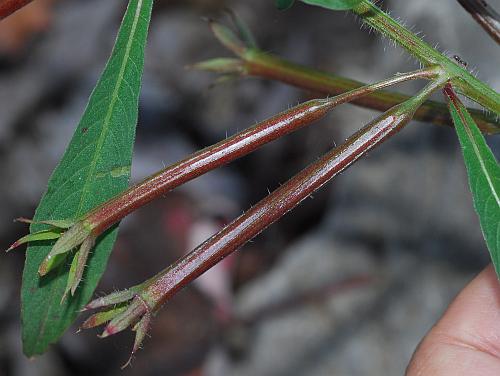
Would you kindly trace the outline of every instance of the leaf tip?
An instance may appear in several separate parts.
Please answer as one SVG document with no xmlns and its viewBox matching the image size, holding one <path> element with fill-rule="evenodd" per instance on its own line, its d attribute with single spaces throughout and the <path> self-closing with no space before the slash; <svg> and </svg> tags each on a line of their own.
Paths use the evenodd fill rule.
<svg viewBox="0 0 500 376">
<path fill-rule="evenodd" d="M 18 247 L 22 244 L 18 239 L 17 241 L 16 241 L 9 246 L 10 247 L 6 249 L 5 252 L 8 253 L 14 249 Z"/>
</svg>

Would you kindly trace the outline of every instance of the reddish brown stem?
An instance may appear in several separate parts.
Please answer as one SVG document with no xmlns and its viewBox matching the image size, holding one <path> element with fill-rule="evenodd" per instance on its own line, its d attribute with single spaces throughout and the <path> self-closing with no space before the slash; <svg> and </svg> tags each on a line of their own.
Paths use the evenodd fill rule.
<svg viewBox="0 0 500 376">
<path fill-rule="evenodd" d="M 330 99 L 321 99 L 309 101 L 277 115 L 229 138 L 193 154 L 187 158 L 159 172 L 91 211 L 84 220 L 92 229 L 93 235 L 98 235 L 133 211 L 159 197 L 174 188 L 190 180 L 253 151 L 262 145 L 298 129 L 319 119 L 335 106 L 352 100 L 368 94 L 383 87 L 407 80 L 421 78 L 431 78 L 436 74 L 431 68 L 397 76 L 373 85 L 366 86 Z"/>
<path fill-rule="evenodd" d="M 172 189 L 209 171 L 249 153 L 262 145 L 288 133 L 304 126 L 324 116 L 328 109 L 324 102 L 317 100 L 304 103 L 294 108 L 289 112 L 279 114 L 247 130 L 200 151 L 150 177 L 94 210 L 87 216 L 86 221 L 92 225 L 94 234 L 99 234 L 113 224 L 120 220 L 131 212 L 168 192 Z"/>
<path fill-rule="evenodd" d="M 147 281 L 130 289 L 97 299 L 87 305 L 86 309 L 103 307 L 129 301 L 126 309 L 106 311 L 94 315 L 87 321 L 92 325 L 111 319 L 101 337 L 105 337 L 115 334 L 136 323 L 146 320 L 167 300 L 175 293 L 261 232 L 358 159 L 388 138 L 396 133 L 412 119 L 415 112 L 435 89 L 444 86 L 446 78 L 440 74 L 423 90 L 411 99 L 389 110 L 365 126 L 340 146 L 334 149 L 296 175 L 286 183 L 185 256 Z M 142 341 L 143 333 L 137 334 L 136 343 Z"/>
<path fill-rule="evenodd" d="M 462 6 L 496 42 L 500 45 L 500 15 L 484 0 L 457 0 Z"/>
<path fill-rule="evenodd" d="M 457 102 L 459 101 L 458 97 L 450 83 L 447 83 L 443 89 L 443 92 L 448 99 L 452 101 L 457 108 L 460 107 Z M 464 125 L 466 122 L 464 119 L 463 121 Z"/>
<path fill-rule="evenodd" d="M 151 280 L 141 294 L 152 310 L 156 310 L 167 300 L 179 290 L 251 239 L 296 206 L 315 191 L 358 159 L 379 144 L 397 132 L 413 118 L 415 108 L 399 106 L 384 114 L 370 123 L 348 139 L 343 145 L 334 149 L 306 168 L 275 191 L 225 227 L 225 228 Z"/>
<path fill-rule="evenodd" d="M 0 20 L 5 18 L 16 11 L 33 1 L 34 0 L 0 0 Z"/>
<path fill-rule="evenodd" d="M 248 49 L 243 58 L 242 74 L 279 81 L 317 93 L 334 95 L 363 86 L 361 82 L 312 69 L 254 49 Z M 352 104 L 381 111 L 385 111 L 392 107 L 409 99 L 407 95 L 391 91 L 382 90 L 352 101 Z M 444 103 L 428 100 L 415 112 L 415 120 L 450 126 L 453 124 L 446 105 Z M 494 134 L 499 132 L 499 127 L 495 117 L 476 109 L 468 109 L 472 115 L 483 133 Z"/>
</svg>

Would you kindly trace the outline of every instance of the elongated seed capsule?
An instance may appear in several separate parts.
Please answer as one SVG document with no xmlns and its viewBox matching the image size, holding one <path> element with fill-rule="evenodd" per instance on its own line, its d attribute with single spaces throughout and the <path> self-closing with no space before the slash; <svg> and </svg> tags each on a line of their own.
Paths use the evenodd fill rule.
<svg viewBox="0 0 500 376">
<path fill-rule="evenodd" d="M 163 303 L 179 290 L 251 239 L 296 206 L 316 190 L 380 143 L 397 132 L 409 122 L 418 108 L 434 90 L 445 85 L 446 77 L 441 75 L 413 98 L 391 109 L 367 125 L 351 137 L 342 145 L 334 149 L 296 175 L 286 183 L 233 221 L 188 254 L 147 281 L 133 288 L 136 292 L 132 297 L 126 293 L 117 300 L 113 297 L 115 303 L 129 301 L 126 310 L 113 316 L 101 336 L 106 337 L 122 331 L 133 323 L 137 323 L 144 315 L 148 317 L 160 308 Z M 92 301 L 86 308 L 102 307 L 111 304 L 112 295 Z M 102 322 L 103 317 L 94 315 L 90 320 Z"/>
<path fill-rule="evenodd" d="M 312 100 L 295 107 L 285 112 L 281 113 L 229 138 L 202 150 L 148 178 L 142 182 L 126 191 L 110 201 L 92 211 L 86 219 L 94 228 L 94 234 L 101 233 L 111 225 L 118 221 L 137 208 L 146 204 L 174 188 L 207 172 L 242 156 L 247 154 L 262 145 L 321 118 L 332 107 L 332 103 L 322 100 Z"/>
<path fill-rule="evenodd" d="M 368 94 L 387 86 L 414 79 L 433 77 L 437 72 L 432 68 L 399 75 L 372 85 L 365 86 L 328 99 L 317 99 L 306 102 L 281 113 L 218 143 L 197 152 L 183 160 L 162 170 L 94 209 L 83 219 L 87 225 L 91 227 L 93 235 L 98 235 L 131 212 L 157 198 L 176 187 L 209 171 L 247 154 L 267 143 L 303 127 L 319 119 L 336 106 Z"/>
<path fill-rule="evenodd" d="M 431 83 L 422 93 L 412 99 L 390 110 L 371 122 L 352 136 L 342 145 L 332 150 L 317 161 L 313 163 L 239 217 L 229 224 L 190 253 L 156 276 L 140 295 L 153 311 L 157 309 L 168 299 L 179 290 L 258 234 L 289 211 L 339 173 L 383 141 L 397 132 L 412 119 L 415 111 L 430 93 L 437 88 L 438 83 Z M 111 322 L 109 330 L 113 329 L 114 322 Z"/>
</svg>

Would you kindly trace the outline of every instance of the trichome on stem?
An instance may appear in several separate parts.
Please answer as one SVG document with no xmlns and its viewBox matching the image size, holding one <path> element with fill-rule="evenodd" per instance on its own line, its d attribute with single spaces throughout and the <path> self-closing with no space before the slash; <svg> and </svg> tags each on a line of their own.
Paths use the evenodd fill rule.
<svg viewBox="0 0 500 376">
<path fill-rule="evenodd" d="M 84 324 L 85 328 L 97 326 L 109 321 L 102 335 L 104 337 L 115 334 L 132 325 L 137 333 L 132 354 L 137 350 L 144 337 L 152 315 L 170 298 L 178 291 L 264 230 L 357 160 L 403 128 L 412 118 L 417 109 L 433 91 L 444 85 L 444 81 L 439 78 L 429 84 L 415 97 L 391 109 L 372 121 L 352 136 L 343 144 L 333 149 L 318 160 L 310 165 L 222 229 L 191 252 L 144 283 L 127 290 L 97 299 L 87 305 L 88 309 L 102 308 L 111 305 L 119 304 L 118 310 L 113 309 L 92 315 Z M 123 310 L 123 304 L 129 300 L 127 308 Z"/>
<path fill-rule="evenodd" d="M 42 231 L 54 238 L 59 238 L 39 268 L 40 275 L 45 275 L 64 260 L 65 254 L 80 246 L 73 258 L 64 299 L 70 291 L 73 296 L 82 278 L 85 264 L 91 249 L 100 234 L 132 212 L 163 195 L 174 188 L 211 170 L 249 153 L 261 146 L 311 123 L 321 118 L 329 111 L 339 105 L 369 94 L 382 88 L 410 80 L 421 79 L 435 79 L 439 74 L 439 70 L 433 67 L 398 75 L 386 80 L 359 88 L 331 98 L 311 100 L 283 112 L 216 144 L 199 151 L 183 160 L 164 169 L 95 208 L 76 221 L 61 235 L 60 229 Z M 35 233 L 23 238 L 23 242 L 38 240 Z M 10 249 L 20 244 L 18 240 Z"/>
</svg>

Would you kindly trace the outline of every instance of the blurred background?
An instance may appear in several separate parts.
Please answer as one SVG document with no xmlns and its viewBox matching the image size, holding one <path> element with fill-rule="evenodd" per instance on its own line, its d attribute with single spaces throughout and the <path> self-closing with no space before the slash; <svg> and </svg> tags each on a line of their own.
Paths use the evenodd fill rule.
<svg viewBox="0 0 500 376">
<path fill-rule="evenodd" d="M 0 376 L 54 375 L 401 375 L 418 343 L 457 293 L 489 260 L 473 209 L 457 139 L 451 128 L 413 122 L 399 135 L 355 165 L 253 241 L 173 298 L 155 317 L 150 336 L 128 369 L 120 370 L 134 342 L 131 331 L 99 341 L 94 330 L 74 334 L 85 315 L 45 355 L 30 361 L 23 356 L 20 342 L 19 299 L 24 250 L 0 256 Z M 342 12 L 334 13 L 299 4 L 285 12 L 276 11 L 272 0 L 156 1 L 149 37 L 132 174 L 134 182 L 191 153 L 311 97 L 310 93 L 278 83 L 252 78 L 213 85 L 217 77 L 210 73 L 185 70 L 185 66 L 205 59 L 230 55 L 212 36 L 203 16 L 227 22 L 226 7 L 233 9 L 248 23 L 262 49 L 291 60 L 368 83 L 419 67 L 405 53 L 360 27 L 359 20 Z M 52 170 L 60 159 L 110 53 L 126 1 L 120 0 L 37 0 L 0 24 L 0 195 L 0 247 L 4 248 L 26 232 L 26 226 L 11 221 L 18 216 L 31 217 Z M 105 294 L 143 281 L 193 248 L 218 229 L 375 116 L 375 112 L 345 104 L 318 124 L 294 133 L 226 167 L 210 173 L 174 191 L 124 220 L 108 269 L 95 293 Z M 380 4 L 428 37 L 428 42 L 465 60 L 481 78 L 498 90 L 500 53 L 496 45 L 454 0 L 401 2 L 392 0 Z M 397 89 L 413 94 L 423 83 L 403 85 Z M 500 141 L 488 139 L 498 158 Z"/>
</svg>

